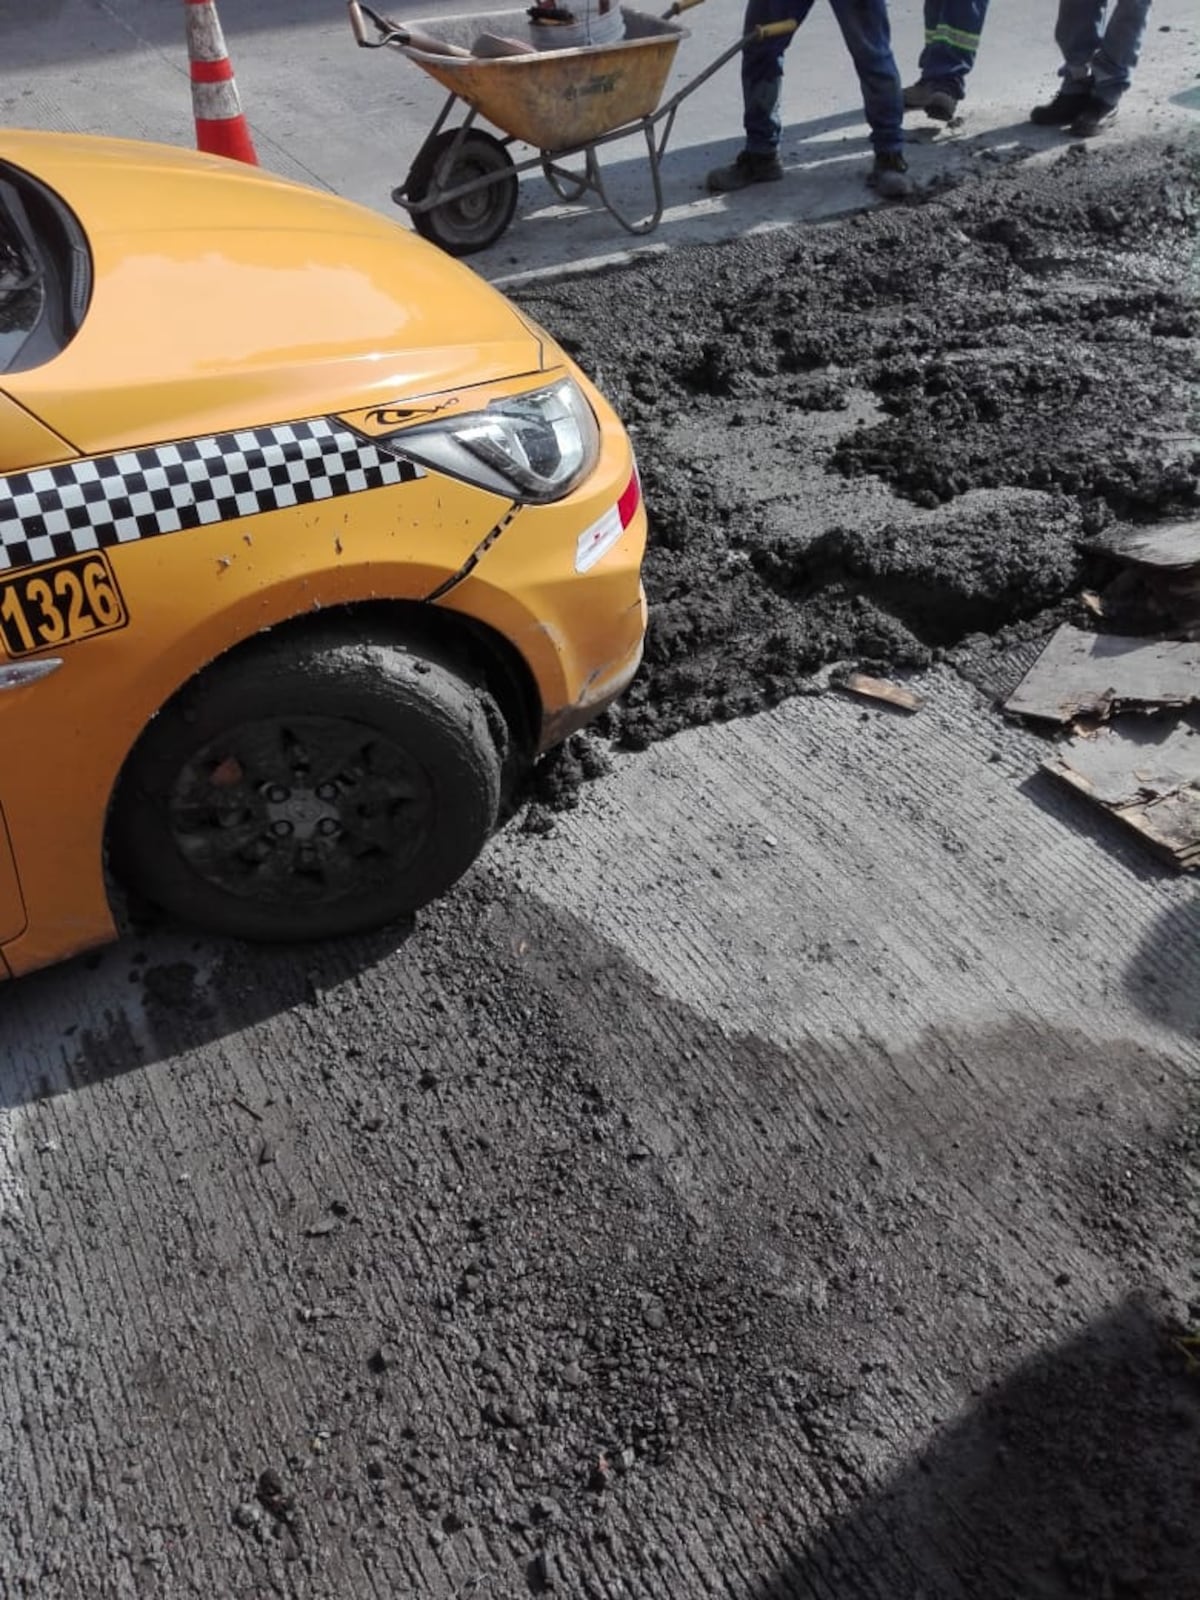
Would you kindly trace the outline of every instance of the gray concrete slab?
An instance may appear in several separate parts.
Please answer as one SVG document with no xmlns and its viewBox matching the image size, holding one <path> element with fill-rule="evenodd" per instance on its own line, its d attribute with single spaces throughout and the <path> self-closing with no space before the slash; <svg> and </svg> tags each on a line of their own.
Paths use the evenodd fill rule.
<svg viewBox="0 0 1200 1600">
<path fill-rule="evenodd" d="M 1200 1021 L 1200 926 L 1195 892 L 1055 790 L 1028 785 L 1040 742 L 990 719 L 973 691 L 944 670 L 919 679 L 926 707 L 907 720 L 830 693 L 625 757 L 548 839 L 509 833 L 413 935 L 303 952 L 236 951 L 204 939 L 156 936 L 0 988 L 0 1257 L 9 1308 L 0 1381 L 0 1478 L 12 1532 L 0 1564 L 4 1593 L 132 1596 L 164 1594 L 463 1597 L 490 1573 L 497 1597 L 526 1594 L 521 1508 L 554 1489 L 560 1592 L 631 1600 L 913 1595 L 892 1564 L 946 1575 L 924 1593 L 957 1600 L 1068 1593 L 1024 1578 L 1062 1539 L 1042 1485 L 1071 1482 L 1069 1527 L 1125 1557 L 1111 1504 L 1157 1507 L 1187 1479 L 1155 1464 L 1195 1437 L 1154 1322 L 1133 1360 L 1081 1362 L 1073 1341 L 1144 1304 L 1165 1315 L 1196 1297 L 1175 1166 L 1186 1145 Z M 476 1420 L 488 1398 L 473 1364 L 484 1349 L 505 1351 L 527 1416 L 584 1320 L 557 1334 L 564 1289 L 606 1325 L 636 1291 L 676 1284 L 667 1257 L 703 1281 L 697 1304 L 734 1315 L 672 1366 L 668 1331 L 651 1350 L 686 1413 L 678 1444 L 606 1498 L 603 1527 L 620 1551 L 617 1575 L 584 1584 L 593 1514 L 578 1462 L 600 1433 L 562 1427 L 522 1453 Z M 1045 1539 L 1017 1540 L 1030 1514 L 993 1524 L 952 1463 L 930 1489 L 955 1526 L 907 1500 L 964 1431 L 998 1453 L 978 1396 L 998 1393 L 1006 1430 L 1029 1411 L 1028 1431 L 977 1497 L 1008 1510 L 1031 1475 Z M 298 1504 L 303 1569 L 281 1536 L 257 1538 L 256 1476 L 276 1462 Z M 821 1544 L 866 1551 L 855 1586 L 800 1581 L 787 1554 Z M 474 1241 L 467 1218 L 486 1228 L 484 1291 L 456 1300 L 453 1286 Z M 416 1429 L 431 1489 L 456 1496 L 429 1509 L 401 1477 Z M 831 1410 L 836 1469 L 806 1433 L 816 1393 Z M 1138 1382 L 1174 1410 L 1124 1422 Z M 1097 1463 L 1114 1433 L 1123 1441 L 1115 1488 Z M 673 1326 L 693 1314 L 673 1286 L 664 1300 Z M 377 1496 L 381 1459 L 404 1487 Z M 548 1016 L 555 1045 L 542 1065 L 539 1027 Z M 609 1377 L 596 1405 L 621 1417 Z M 691 1394 L 718 1431 L 690 1422 Z"/>
<path fill-rule="evenodd" d="M 540 177 L 526 179 L 518 217 L 506 236 L 471 264 L 492 281 L 621 259 L 629 250 L 724 238 L 784 222 L 827 219 L 873 202 L 862 181 L 870 156 L 855 75 L 829 8 L 818 6 L 791 49 L 785 88 L 785 182 L 735 197 L 710 197 L 702 186 L 708 166 L 729 159 L 740 144 L 740 92 L 735 61 L 682 104 L 664 167 L 667 204 L 660 228 L 646 241 L 632 240 L 595 204 L 563 207 Z M 338 0 L 226 0 L 219 8 L 243 100 L 264 166 L 383 210 L 443 103 L 443 91 L 404 58 L 357 50 Z M 148 138 L 187 146 L 194 139 L 179 0 L 49 0 L 35 9 L 8 1 L 0 6 L 0 122 Z M 1036 0 L 1011 0 L 988 24 L 962 126 L 941 131 L 921 115 L 910 116 L 911 161 L 919 183 L 1000 159 L 1044 156 L 1062 147 L 1061 137 L 1027 124 L 1028 107 L 1052 90 L 1057 60 L 1047 8 Z M 1158 0 L 1136 82 L 1109 139 L 1195 126 L 1200 102 L 1200 21 L 1190 0 Z M 742 4 L 710 0 L 690 12 L 666 97 L 696 77 L 740 32 Z M 606 149 L 605 164 L 616 201 L 634 212 L 649 201 L 647 161 L 640 141 L 623 141 Z M 923 33 L 919 0 L 902 0 L 891 7 L 897 58 L 906 79 L 913 75 Z M 510 9 L 504 2 L 464 7 L 458 0 L 401 0 L 389 13 L 406 21 Z"/>
</svg>

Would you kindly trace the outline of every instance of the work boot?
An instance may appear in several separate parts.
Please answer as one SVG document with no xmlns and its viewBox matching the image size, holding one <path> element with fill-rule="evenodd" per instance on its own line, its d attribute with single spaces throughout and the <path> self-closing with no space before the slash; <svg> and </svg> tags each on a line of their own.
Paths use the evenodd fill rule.
<svg viewBox="0 0 1200 1600">
<path fill-rule="evenodd" d="M 1029 116 L 1031 122 L 1040 126 L 1067 127 L 1091 107 L 1094 98 L 1092 79 L 1083 80 L 1066 81 L 1052 100 L 1046 104 L 1034 107 Z"/>
<path fill-rule="evenodd" d="M 876 189 L 881 196 L 888 199 L 898 199 L 908 197 L 912 192 L 912 183 L 907 175 L 908 169 L 907 162 L 901 152 L 876 153 L 873 167 L 867 178 L 867 182 Z"/>
<path fill-rule="evenodd" d="M 907 86 L 903 89 L 903 104 L 906 109 L 915 110 L 924 110 L 927 106 L 931 97 L 938 92 L 935 84 L 926 80 L 921 80 L 911 85 Z"/>
<path fill-rule="evenodd" d="M 936 121 L 949 122 L 955 117 L 958 109 L 958 102 L 954 96 L 944 90 L 937 90 L 929 98 L 924 108 L 927 117 Z"/>
<path fill-rule="evenodd" d="M 707 174 L 706 183 L 708 190 L 719 193 L 733 192 L 755 184 L 780 180 L 783 176 L 783 168 L 778 156 L 772 153 L 759 153 L 742 150 L 732 164 L 714 169 Z"/>
<path fill-rule="evenodd" d="M 933 120 L 949 122 L 955 116 L 958 103 L 954 95 L 934 82 L 925 79 L 903 89 L 903 105 L 910 110 L 922 110 Z"/>
<path fill-rule="evenodd" d="M 1118 107 L 1092 94 L 1087 105 L 1071 122 L 1069 130 L 1072 136 L 1082 138 L 1095 137 L 1116 119 Z"/>
</svg>

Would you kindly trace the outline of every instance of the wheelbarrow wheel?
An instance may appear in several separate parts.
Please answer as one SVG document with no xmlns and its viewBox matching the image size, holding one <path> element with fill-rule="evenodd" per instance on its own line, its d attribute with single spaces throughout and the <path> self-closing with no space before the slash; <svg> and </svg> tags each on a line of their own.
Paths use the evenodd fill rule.
<svg viewBox="0 0 1200 1600">
<path fill-rule="evenodd" d="M 487 179 L 486 183 L 474 192 L 411 214 L 417 232 L 453 256 L 465 256 L 484 249 L 500 237 L 512 221 L 518 199 L 518 179 L 508 150 L 498 139 L 478 129 L 469 129 L 456 150 L 452 150 L 460 130 L 453 129 L 440 132 L 419 152 L 405 184 L 405 198 L 411 207 L 468 182 Z"/>
</svg>

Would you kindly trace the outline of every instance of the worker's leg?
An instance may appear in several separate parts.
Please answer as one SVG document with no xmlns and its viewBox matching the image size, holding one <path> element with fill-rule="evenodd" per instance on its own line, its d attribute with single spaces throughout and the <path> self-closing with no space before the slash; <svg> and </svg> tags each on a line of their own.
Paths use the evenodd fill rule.
<svg viewBox="0 0 1200 1600">
<path fill-rule="evenodd" d="M 923 10 L 925 47 L 919 59 L 919 71 L 917 80 L 903 89 L 903 103 L 906 109 L 926 109 L 933 98 L 942 95 L 946 98 L 952 114 L 953 106 L 935 82 L 927 79 L 926 70 L 930 63 L 929 48 L 941 19 L 943 0 L 924 0 Z"/>
<path fill-rule="evenodd" d="M 920 79 L 959 101 L 964 97 L 966 79 L 974 64 L 988 8 L 988 0 L 927 0 L 925 11 L 925 47 L 919 59 Z"/>
<path fill-rule="evenodd" d="M 1050 105 L 1035 108 L 1031 116 L 1033 121 L 1067 127 L 1074 136 L 1087 138 L 1098 134 L 1115 119 L 1118 102 L 1128 85 L 1138 60 L 1151 0 L 1116 0 L 1105 26 L 1108 0 L 1061 0 L 1056 38 L 1064 57 L 1062 90 Z"/>
<path fill-rule="evenodd" d="M 782 94 L 783 57 L 794 35 L 786 34 L 747 47 L 743 52 L 741 76 L 743 93 L 746 150 L 755 155 L 773 155 L 777 153 L 781 135 L 780 103 Z M 748 33 L 756 27 L 780 21 L 793 20 L 800 24 L 811 9 L 813 0 L 748 0 L 745 16 L 744 32 Z"/>
<path fill-rule="evenodd" d="M 899 154 L 904 146 L 902 86 L 891 47 L 889 23 L 885 0 L 831 0 L 831 4 L 858 73 L 873 146 L 877 154 Z"/>
<path fill-rule="evenodd" d="M 1094 87 L 1092 75 L 1093 61 L 1100 46 L 1100 28 L 1104 18 L 1107 0 L 1060 0 L 1055 36 L 1063 61 L 1059 74 L 1063 81 L 1056 95 L 1048 102 L 1035 106 L 1030 114 L 1030 121 L 1044 126 L 1069 127 L 1091 107 Z"/>
<path fill-rule="evenodd" d="M 733 163 L 709 171 L 706 181 L 708 189 L 723 193 L 782 178 L 783 171 L 778 154 L 781 132 L 780 105 L 782 90 L 783 56 L 793 36 L 791 32 L 745 47 L 742 62 L 743 117 L 746 141 Z M 795 21 L 798 25 L 808 13 L 814 0 L 748 0 L 743 31 L 748 35 L 754 28 L 782 21 Z"/>
<path fill-rule="evenodd" d="M 1071 86 L 1090 82 L 1093 60 L 1101 44 L 1101 29 L 1106 9 L 1106 0 L 1060 0 L 1055 39 L 1063 58 L 1060 74 Z"/>
<path fill-rule="evenodd" d="M 1147 23 L 1151 0 L 1116 0 L 1092 66 L 1096 98 L 1114 107 L 1130 84 L 1133 70 L 1137 63 Z"/>
</svg>

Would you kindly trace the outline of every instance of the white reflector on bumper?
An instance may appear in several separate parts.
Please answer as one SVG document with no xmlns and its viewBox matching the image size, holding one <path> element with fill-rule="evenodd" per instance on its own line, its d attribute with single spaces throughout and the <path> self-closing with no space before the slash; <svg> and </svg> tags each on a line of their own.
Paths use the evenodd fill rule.
<svg viewBox="0 0 1200 1600">
<path fill-rule="evenodd" d="M 580 536 L 577 542 L 575 569 L 581 574 L 597 563 L 619 539 L 631 521 L 640 503 L 640 481 L 635 467 L 630 480 L 618 503 L 607 511 Z"/>
</svg>

